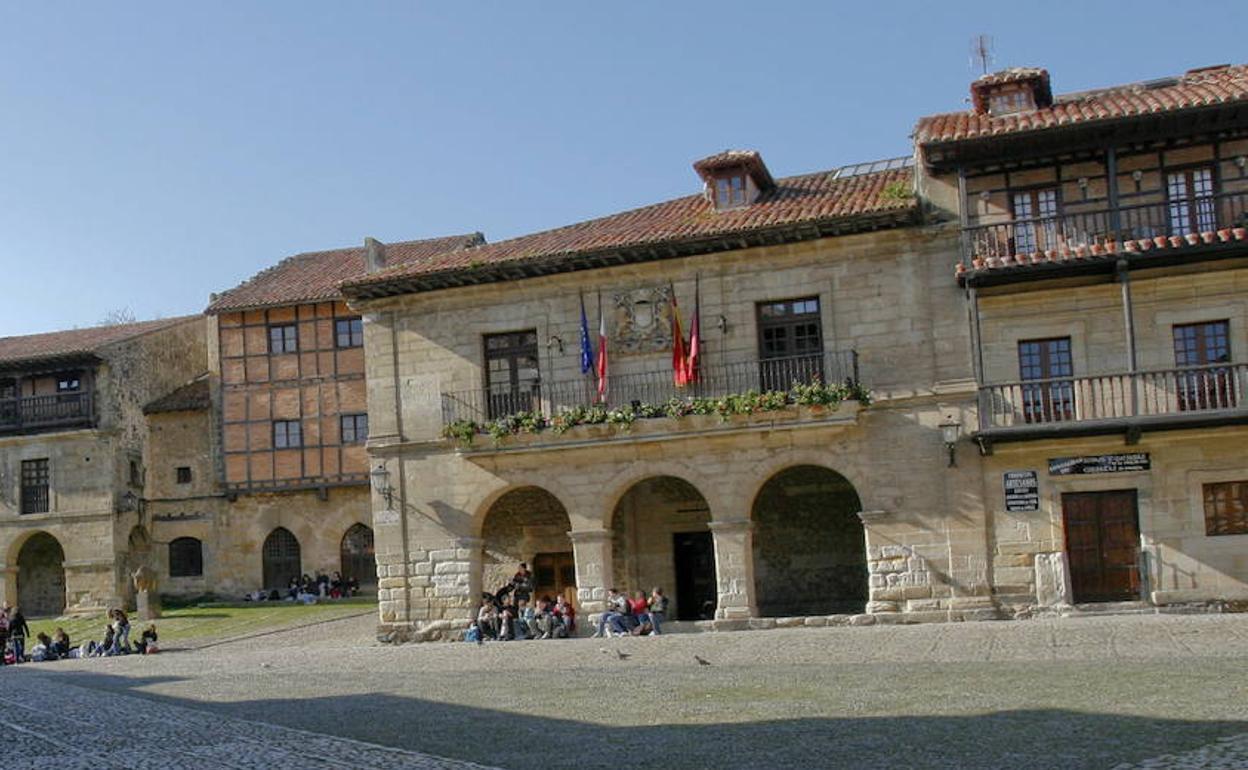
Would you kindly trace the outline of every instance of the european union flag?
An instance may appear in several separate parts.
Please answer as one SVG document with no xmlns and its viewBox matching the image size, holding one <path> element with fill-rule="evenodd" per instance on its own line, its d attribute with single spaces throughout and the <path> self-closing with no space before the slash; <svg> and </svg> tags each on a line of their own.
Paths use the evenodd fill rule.
<svg viewBox="0 0 1248 770">
<path fill-rule="evenodd" d="M 590 339 L 587 318 L 584 303 L 583 294 L 580 298 L 580 344 L 581 352 L 580 369 L 582 374 L 588 374 L 594 366 L 594 352 Z"/>
</svg>

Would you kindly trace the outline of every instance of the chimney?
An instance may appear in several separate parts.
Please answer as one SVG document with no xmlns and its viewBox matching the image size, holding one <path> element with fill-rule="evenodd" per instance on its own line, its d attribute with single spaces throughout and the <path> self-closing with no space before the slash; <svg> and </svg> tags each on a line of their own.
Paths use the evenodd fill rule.
<svg viewBox="0 0 1248 770">
<path fill-rule="evenodd" d="M 374 273 L 383 269 L 386 265 L 385 244 L 371 237 L 366 237 L 364 242 L 366 253 L 366 273 Z"/>
<path fill-rule="evenodd" d="M 1029 67 L 1016 67 L 985 75 L 970 84 L 974 113 L 995 116 L 1005 115 L 1050 107 L 1053 103 L 1049 74 L 1046 69 Z"/>
</svg>

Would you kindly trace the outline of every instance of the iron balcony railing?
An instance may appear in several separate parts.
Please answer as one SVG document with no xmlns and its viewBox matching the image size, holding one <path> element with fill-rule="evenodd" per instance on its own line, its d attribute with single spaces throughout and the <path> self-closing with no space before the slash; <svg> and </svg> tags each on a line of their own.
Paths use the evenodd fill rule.
<svg viewBox="0 0 1248 770">
<path fill-rule="evenodd" d="M 94 418 L 92 397 L 90 392 L 76 392 L 0 400 L 0 432 L 19 432 L 24 430 L 85 424 L 91 423 Z"/>
<path fill-rule="evenodd" d="M 750 391 L 784 391 L 798 384 L 825 383 L 859 384 L 858 358 L 855 350 L 825 352 L 803 356 L 701 365 L 699 382 L 683 387 L 676 387 L 671 368 L 608 376 L 604 404 L 609 408 L 639 403 L 661 405 L 673 398 L 696 397 L 717 397 Z M 443 393 L 441 397 L 443 423 L 447 425 L 465 420 L 481 423 L 516 413 L 531 412 L 552 416 L 564 410 L 599 403 L 596 378 L 587 376 L 580 379 L 550 382 L 538 381 L 518 386 L 506 385 Z"/>
<path fill-rule="evenodd" d="M 991 260 L 1031 256 L 1038 253 L 1047 257 L 1094 256 L 1125 250 L 1127 242 L 1147 241 L 1151 246 L 1158 239 L 1181 238 L 1184 245 L 1213 244 L 1234 240 L 1229 230 L 1248 226 L 1248 193 L 1229 193 L 1156 203 L 1093 210 L 1048 217 L 1029 218 L 970 227 L 963 230 L 967 269 L 979 268 Z"/>
<path fill-rule="evenodd" d="M 1248 363 L 1219 363 L 1210 365 L 1135 372 L 1023 381 L 981 386 L 979 392 L 981 429 L 1008 428 L 1129 418 L 1243 410 L 1248 406 Z"/>
</svg>

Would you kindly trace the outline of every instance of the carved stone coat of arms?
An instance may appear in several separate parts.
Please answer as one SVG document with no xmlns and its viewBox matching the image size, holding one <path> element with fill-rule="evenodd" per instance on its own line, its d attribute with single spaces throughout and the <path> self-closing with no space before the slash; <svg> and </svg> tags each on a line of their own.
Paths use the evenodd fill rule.
<svg viewBox="0 0 1248 770">
<path fill-rule="evenodd" d="M 672 343 L 671 334 L 672 298 L 670 286 L 645 287 L 614 292 L 611 296 L 611 308 L 614 333 L 612 340 L 613 351 L 624 355 L 653 353 L 671 349 Z"/>
</svg>

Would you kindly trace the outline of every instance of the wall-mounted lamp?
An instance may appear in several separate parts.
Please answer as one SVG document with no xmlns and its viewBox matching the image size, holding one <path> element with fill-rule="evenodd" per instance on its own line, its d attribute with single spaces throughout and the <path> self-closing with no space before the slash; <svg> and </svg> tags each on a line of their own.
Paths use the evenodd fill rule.
<svg viewBox="0 0 1248 770">
<path fill-rule="evenodd" d="M 957 422 L 952 416 L 948 416 L 940 425 L 943 443 L 948 453 L 948 467 L 956 467 L 956 445 L 960 435 L 961 423 Z"/>
<path fill-rule="evenodd" d="M 1086 177 L 1080 177 L 1077 181 L 1077 185 L 1082 189 L 1086 189 L 1089 185 L 1089 179 Z"/>
<path fill-rule="evenodd" d="M 1235 158 L 1235 164 L 1242 172 L 1248 165 L 1248 156 L 1240 155 Z"/>
<path fill-rule="evenodd" d="M 986 190 L 980 192 L 979 196 L 980 200 L 986 203 L 991 199 L 991 193 Z"/>
<path fill-rule="evenodd" d="M 393 488 L 390 481 L 390 473 L 383 464 L 373 469 L 370 473 L 370 482 L 374 490 L 386 500 L 387 508 L 393 508 Z"/>
<path fill-rule="evenodd" d="M 141 499 L 131 491 L 128 490 L 121 495 L 119 502 L 119 511 L 124 512 L 140 512 Z"/>
<path fill-rule="evenodd" d="M 728 331 L 729 327 L 728 319 L 722 314 L 717 316 L 716 322 L 716 326 L 721 333 L 725 335 Z"/>
<path fill-rule="evenodd" d="M 1143 176 L 1143 172 L 1137 169 L 1132 172 L 1131 176 L 1134 181 L 1138 183 L 1142 180 Z"/>
<path fill-rule="evenodd" d="M 556 335 L 551 335 L 548 339 L 546 343 L 547 348 L 554 346 L 557 348 L 558 353 L 563 354 L 564 352 L 564 344 L 562 339 Z"/>
</svg>

